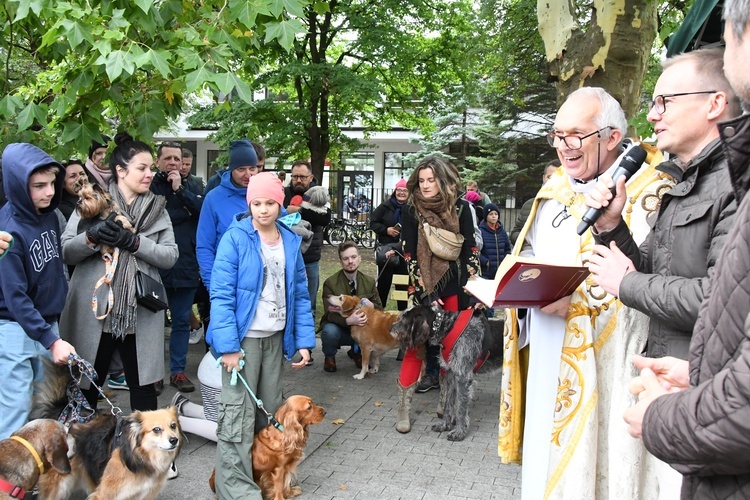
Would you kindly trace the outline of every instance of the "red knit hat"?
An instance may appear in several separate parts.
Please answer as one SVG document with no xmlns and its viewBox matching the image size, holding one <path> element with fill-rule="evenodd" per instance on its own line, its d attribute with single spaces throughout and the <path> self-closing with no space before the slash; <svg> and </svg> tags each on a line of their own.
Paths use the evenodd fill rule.
<svg viewBox="0 0 750 500">
<path fill-rule="evenodd" d="M 283 205 L 284 195 L 283 186 L 280 180 L 274 173 L 270 172 L 261 172 L 251 177 L 248 184 L 246 198 L 249 206 L 254 199 L 261 198 L 270 199 L 276 201 L 279 205 Z"/>
</svg>

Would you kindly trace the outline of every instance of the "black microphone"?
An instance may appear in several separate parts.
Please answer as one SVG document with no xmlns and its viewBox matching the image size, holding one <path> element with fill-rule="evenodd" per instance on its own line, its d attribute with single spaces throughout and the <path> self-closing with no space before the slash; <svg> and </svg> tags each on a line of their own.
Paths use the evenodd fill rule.
<svg viewBox="0 0 750 500">
<path fill-rule="evenodd" d="M 647 152 L 641 147 L 636 145 L 630 149 L 621 161 L 612 176 L 615 186 L 611 188 L 610 192 L 614 195 L 616 194 L 616 185 L 619 178 L 624 176 L 627 181 L 636 172 L 640 169 L 647 156 Z M 577 229 L 578 235 L 583 235 L 596 221 L 601 215 L 605 208 L 596 209 L 591 207 L 585 213 Z"/>
</svg>

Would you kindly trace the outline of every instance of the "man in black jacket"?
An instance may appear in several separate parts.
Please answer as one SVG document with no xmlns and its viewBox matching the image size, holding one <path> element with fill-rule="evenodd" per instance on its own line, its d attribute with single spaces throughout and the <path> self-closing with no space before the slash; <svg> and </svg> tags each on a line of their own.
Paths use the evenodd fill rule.
<svg viewBox="0 0 750 500">
<path fill-rule="evenodd" d="M 650 316 L 649 332 L 646 353 L 649 357 L 672 356 L 687 359 L 690 340 L 701 302 L 708 292 L 709 279 L 732 222 L 736 206 L 717 126 L 718 122 L 740 115 L 739 101 L 723 73 L 723 49 L 704 49 L 675 56 L 661 63 L 664 69 L 654 89 L 654 97 L 647 118 L 653 123 L 659 149 L 670 154 L 670 160 L 679 167 L 683 179 L 663 195 L 652 231 L 638 249 L 620 215 L 626 194 L 623 190 L 609 203 L 611 180 L 601 181 L 591 198 L 593 206 L 610 204 L 594 225 L 594 237 L 598 244 L 590 260 L 594 280 L 606 291 L 620 298 L 623 303 Z"/>
<path fill-rule="evenodd" d="M 291 174 L 291 182 L 285 189 L 284 205 L 289 213 L 300 213 L 302 219 L 308 221 L 312 227 L 313 237 L 311 245 L 303 255 L 307 276 L 313 316 L 315 316 L 316 308 L 316 300 L 320 281 L 319 270 L 319 264 L 323 243 L 323 230 L 331 221 L 331 210 L 323 206 L 317 209 L 301 205 L 304 200 L 304 195 L 309 188 L 317 185 L 313 175 L 311 165 L 306 161 L 298 160 L 292 165 Z"/>
<path fill-rule="evenodd" d="M 701 306 L 691 343 L 689 363 L 673 357 L 655 359 L 635 358 L 634 362 L 642 374 L 631 382 L 631 392 L 638 395 L 639 402 L 624 413 L 632 436 L 642 437 L 648 450 L 683 474 L 682 498 L 750 498 L 750 344 L 750 227 L 750 199 L 747 195 L 750 184 L 750 115 L 745 115 L 720 124 L 719 129 L 738 206 L 735 218 L 711 279 L 711 292 Z M 726 0 L 724 6 L 726 50 L 724 56 L 724 71 L 733 88 L 745 103 L 750 103 L 750 74 L 747 70 L 747 62 L 750 58 L 750 0 Z"/>
<path fill-rule="evenodd" d="M 172 222 L 175 240 L 179 248 L 179 258 L 171 269 L 159 270 L 167 293 L 172 325 L 170 337 L 170 384 L 182 392 L 190 392 L 195 389 L 194 384 L 185 376 L 185 369 L 190 331 L 189 320 L 196 290 L 199 283 L 199 273 L 196 255 L 196 234 L 198 221 L 203 201 L 202 188 L 195 177 L 183 177 L 180 172 L 182 161 L 182 148 L 179 143 L 167 142 L 159 146 L 157 152 L 157 164 L 159 171 L 154 177 L 151 187 L 151 191 L 166 198 L 166 208 Z"/>
</svg>

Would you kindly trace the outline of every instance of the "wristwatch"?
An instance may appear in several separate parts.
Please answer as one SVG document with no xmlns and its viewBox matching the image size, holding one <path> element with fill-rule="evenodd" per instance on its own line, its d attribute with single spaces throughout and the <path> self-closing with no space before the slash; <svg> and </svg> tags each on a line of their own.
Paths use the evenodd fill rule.
<svg viewBox="0 0 750 500">
<path fill-rule="evenodd" d="M 172 193 L 177 194 L 184 190 L 184 186 L 182 185 L 181 185 L 176 189 L 172 191 L 174 192 Z"/>
</svg>

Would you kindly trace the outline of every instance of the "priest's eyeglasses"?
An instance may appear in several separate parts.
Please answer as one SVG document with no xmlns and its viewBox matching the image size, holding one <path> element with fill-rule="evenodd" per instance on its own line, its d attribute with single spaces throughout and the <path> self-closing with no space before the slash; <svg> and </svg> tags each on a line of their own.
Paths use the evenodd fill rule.
<svg viewBox="0 0 750 500">
<path fill-rule="evenodd" d="M 601 132 L 612 128 L 611 126 L 607 126 L 582 136 L 576 135 L 565 135 L 553 132 L 547 133 L 547 141 L 550 146 L 556 149 L 562 141 L 570 150 L 577 150 L 582 148 L 582 141 L 587 138 L 596 135 L 601 139 Z"/>
</svg>

